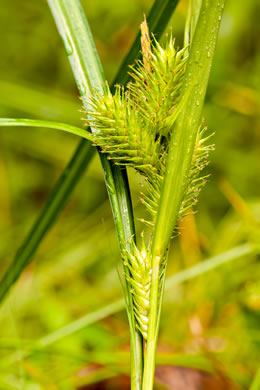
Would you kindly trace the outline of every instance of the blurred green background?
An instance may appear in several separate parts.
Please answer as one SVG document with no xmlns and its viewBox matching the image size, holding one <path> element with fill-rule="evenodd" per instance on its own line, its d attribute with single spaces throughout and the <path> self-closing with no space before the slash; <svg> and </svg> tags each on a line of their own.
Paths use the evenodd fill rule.
<svg viewBox="0 0 260 390">
<path fill-rule="evenodd" d="M 35 342 L 83 316 L 122 298 L 121 288 L 118 275 L 121 271 L 119 249 L 99 161 L 96 155 L 89 168 L 76 188 L 68 205 L 13 289 L 0 309 L 0 389 L 95 389 L 124 387 L 126 378 L 121 375 L 129 373 L 129 335 L 126 315 L 123 311 L 104 318 L 48 346 Z M 169 259 L 168 276 L 201 262 L 205 259 L 247 242 L 259 243 L 260 203 L 260 134 L 259 130 L 260 44 L 260 4 L 258 0 L 237 1 L 227 0 L 204 110 L 205 123 L 214 134 L 215 151 L 211 154 L 210 179 L 201 194 L 196 214 L 185 219 L 181 227 L 182 234 L 173 241 Z M 248 389 L 260 364 L 260 275 L 259 258 L 252 253 L 213 271 L 167 290 L 164 301 L 158 351 L 158 364 L 168 365 L 168 375 L 177 375 L 172 366 L 187 368 L 186 378 L 193 368 L 216 373 L 219 381 L 203 387 L 186 387 L 186 389 Z M 14 0 L 2 0 L 0 12 L 1 53 L 0 60 L 0 117 L 19 117 L 45 119 L 83 126 L 81 104 L 69 64 L 46 1 Z M 0 242 L 1 276 L 5 271 L 46 201 L 56 181 L 72 155 L 79 141 L 76 137 L 45 129 L 19 128 L 0 128 Z M 145 13 L 150 9 L 153 1 L 147 0 L 82 0 L 95 40 L 107 79 L 111 81 L 134 38 Z M 181 48 L 187 1 L 181 0 L 170 24 L 177 43 Z M 135 209 L 139 210 L 138 194 L 139 178 L 129 171 Z M 97 382 L 117 377 L 119 382 L 104 382 L 99 388 Z M 166 381 L 163 388 L 173 389 Z M 176 381 L 174 390 L 182 389 Z"/>
</svg>

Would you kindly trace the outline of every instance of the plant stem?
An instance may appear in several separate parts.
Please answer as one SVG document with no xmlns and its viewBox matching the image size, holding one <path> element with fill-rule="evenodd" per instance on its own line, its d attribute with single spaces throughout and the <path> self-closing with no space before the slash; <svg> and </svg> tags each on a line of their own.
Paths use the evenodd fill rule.
<svg viewBox="0 0 260 390">
<path fill-rule="evenodd" d="M 92 89 L 96 90 L 102 93 L 105 87 L 105 79 L 102 68 L 88 23 L 81 6 L 79 0 L 47 0 L 52 11 L 66 50 L 78 87 L 80 93 L 83 98 L 83 102 L 87 109 L 87 101 Z M 130 196 L 126 171 L 122 175 L 122 170 L 118 167 L 113 166 L 105 154 L 99 153 L 111 206 L 121 250 L 123 252 L 129 239 L 134 235 L 134 223 Z M 141 334 L 135 327 L 133 314 L 129 318 L 130 322 L 131 346 L 131 377 L 132 389 L 137 390 L 141 389 L 143 362 L 143 344 Z M 130 307 L 130 312 L 133 313 L 132 306 L 132 296 L 128 283 L 126 283 L 127 295 L 127 300 Z M 126 268 L 124 272 L 129 272 Z"/>
<path fill-rule="evenodd" d="M 188 50 L 188 46 L 191 44 L 194 33 L 195 32 L 198 19 L 200 13 L 201 3 L 202 0 L 189 0 L 188 14 L 186 18 L 185 30 L 184 35 L 184 47 L 187 47 L 187 52 Z"/>
<path fill-rule="evenodd" d="M 131 199 L 130 194 L 127 177 L 125 177 L 126 173 L 125 169 L 120 171 L 115 165 L 111 165 L 112 173 L 114 179 L 115 187 L 117 188 L 118 200 L 121 215 L 124 222 L 123 224 L 123 228 L 125 240 L 120 243 L 122 253 L 127 248 L 128 252 L 132 250 L 130 243 L 130 238 L 133 237 L 134 227 L 133 218 L 129 218 L 129 214 L 128 210 L 131 205 L 129 203 Z M 141 390 L 143 367 L 143 339 L 141 334 L 135 327 L 135 321 L 133 308 L 132 295 L 128 285 L 126 282 L 127 290 L 127 303 L 130 309 L 128 314 L 129 318 L 129 322 L 131 339 L 131 389 Z M 129 268 L 124 266 L 125 275 L 129 276 Z"/>
<path fill-rule="evenodd" d="M 169 154 L 167 163 L 165 179 L 163 183 L 162 192 L 156 224 L 153 245 L 155 254 L 161 257 L 166 249 L 170 240 L 178 215 L 181 202 L 186 189 L 187 178 L 193 153 L 196 136 L 201 123 L 201 117 L 204 100 L 211 66 L 219 28 L 225 0 L 214 0 L 210 2 L 203 0 L 201 10 L 191 49 L 183 82 L 182 97 L 184 100 L 187 90 L 191 89 L 190 97 L 181 112 L 177 121 L 169 147 Z"/>
<path fill-rule="evenodd" d="M 149 321 L 147 345 L 145 355 L 145 360 L 143 384 L 143 390 L 151 390 L 153 387 L 153 381 L 155 366 L 155 360 L 158 323 L 158 317 L 159 275 L 159 264 L 162 260 L 169 244 L 172 233 L 176 223 L 182 200 L 186 190 L 188 173 L 189 173 L 195 142 L 201 119 L 201 115 L 211 66 L 224 5 L 224 0 L 212 0 L 211 2 L 203 0 L 198 21 L 192 43 L 190 53 L 184 78 L 181 95 L 183 100 L 188 90 L 191 89 L 191 93 L 189 98 L 181 112 L 177 121 L 169 146 L 169 153 L 167 161 L 165 178 L 162 187 L 161 196 L 152 245 L 152 266 L 153 272 L 152 276 Z"/>
<path fill-rule="evenodd" d="M 124 177 L 118 167 L 111 165 L 104 154 L 100 154 L 100 157 L 104 173 L 105 182 L 108 189 L 108 193 L 118 236 L 121 253 L 124 253 L 125 248 L 131 251 L 131 247 L 128 244 L 130 239 L 133 235 L 134 230 L 133 219 L 129 213 L 129 208 L 130 197 L 129 188 Z M 132 295 L 130 291 L 130 286 L 126 282 L 127 296 L 127 303 L 129 306 L 129 316 L 131 356 L 131 389 L 136 390 L 141 390 L 143 366 L 143 340 L 140 332 L 136 329 L 133 308 Z M 125 275 L 129 275 L 129 268 L 123 265 Z M 122 221 L 124 217 L 124 224 Z"/>
</svg>

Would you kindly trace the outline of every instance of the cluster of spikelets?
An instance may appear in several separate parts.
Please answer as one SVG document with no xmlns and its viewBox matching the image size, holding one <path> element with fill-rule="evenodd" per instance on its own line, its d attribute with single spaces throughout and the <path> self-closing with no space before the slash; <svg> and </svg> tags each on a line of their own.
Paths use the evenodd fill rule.
<svg viewBox="0 0 260 390">
<path fill-rule="evenodd" d="M 153 226 L 155 223 L 165 170 L 169 142 L 174 129 L 174 123 L 186 99 L 180 100 L 180 93 L 187 59 L 185 50 L 176 51 L 172 36 L 168 37 L 164 48 L 154 38 L 151 46 L 146 23 L 143 23 L 141 36 L 143 60 L 136 63 L 130 70 L 131 81 L 125 89 L 120 86 L 116 86 L 115 95 L 111 94 L 108 85 L 103 95 L 94 91 L 89 101 L 87 114 L 88 124 L 93 130 L 92 135 L 93 143 L 101 148 L 115 164 L 131 167 L 138 171 L 147 181 L 146 191 L 141 194 L 141 200 L 149 212 L 152 219 L 145 222 Z M 152 271 L 149 250 L 144 248 L 140 251 L 133 243 L 133 253 L 127 253 L 125 263 L 129 269 L 128 281 L 132 289 L 136 324 L 146 340 L 147 335 L 151 278 Z M 183 218 L 197 201 L 198 195 L 206 177 L 200 177 L 200 172 L 208 162 L 208 155 L 213 146 L 205 144 L 208 138 L 203 138 L 204 130 L 199 130 L 194 150 L 190 172 L 186 185 L 186 193 L 179 211 L 179 218 Z M 164 264 L 162 264 L 162 275 L 164 271 Z"/>
<path fill-rule="evenodd" d="M 180 90 L 185 69 L 186 59 L 184 50 L 178 51 L 174 48 L 174 40 L 170 36 L 164 49 L 155 39 L 151 48 L 150 41 L 146 48 L 146 54 L 142 61 L 138 61 L 135 67 L 131 67 L 131 73 L 132 79 L 125 90 L 121 85 L 116 87 L 115 95 L 112 95 L 108 87 L 103 95 L 94 92 L 88 104 L 88 123 L 93 130 L 93 143 L 97 145 L 117 164 L 133 167 L 147 179 L 151 197 L 147 194 L 141 198 L 153 216 L 156 214 L 158 197 L 153 197 L 154 190 L 158 193 L 164 174 L 167 150 L 174 123 L 181 108 L 180 99 Z"/>
</svg>

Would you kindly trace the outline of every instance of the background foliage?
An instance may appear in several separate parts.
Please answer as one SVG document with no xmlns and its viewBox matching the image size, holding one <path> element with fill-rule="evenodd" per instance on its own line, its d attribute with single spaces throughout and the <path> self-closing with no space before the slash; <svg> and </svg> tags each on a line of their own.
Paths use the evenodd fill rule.
<svg viewBox="0 0 260 390">
<path fill-rule="evenodd" d="M 128 326 L 124 311 L 105 318 L 47 347 L 36 341 L 77 319 L 114 301 L 122 296 L 117 270 L 121 271 L 118 245 L 99 161 L 96 156 L 74 193 L 68 205 L 34 257 L 34 262 L 25 271 L 1 308 L 0 315 L 0 389 L 74 389 L 128 372 Z M 210 178 L 200 197 L 197 214 L 184 220 L 181 227 L 182 233 L 173 243 L 168 264 L 168 275 L 201 262 L 205 259 L 246 242 L 259 242 L 260 201 L 259 196 L 260 180 L 259 83 L 260 60 L 259 49 L 259 27 L 260 7 L 257 0 L 242 2 L 228 0 L 222 25 L 204 111 L 205 122 L 211 130 L 216 131 L 214 138 L 216 149 L 211 155 Z M 158 363 L 203 369 L 207 371 L 213 367 L 221 379 L 226 378 L 239 388 L 248 389 L 257 369 L 260 359 L 260 270 L 258 257 L 250 254 L 205 275 L 167 290 L 164 301 L 158 358 Z M 80 109 L 81 105 L 69 64 L 46 2 L 42 0 L 34 1 L 3 0 L 0 15 L 1 54 L 0 61 L 0 117 L 26 117 L 61 121 L 82 126 Z M 76 137 L 45 129 L 9 128 L 0 130 L 0 241 L 1 275 L 5 270 L 42 207 L 52 188 L 78 143 Z M 81 1 L 87 14 L 108 81 L 112 80 L 124 55 L 130 46 L 145 12 L 151 7 L 151 0 L 125 1 L 124 6 L 117 0 Z M 177 44 L 181 46 L 187 2 L 181 0 L 171 24 Z M 139 208 L 137 187 L 141 179 L 130 172 L 135 207 Z"/>
</svg>

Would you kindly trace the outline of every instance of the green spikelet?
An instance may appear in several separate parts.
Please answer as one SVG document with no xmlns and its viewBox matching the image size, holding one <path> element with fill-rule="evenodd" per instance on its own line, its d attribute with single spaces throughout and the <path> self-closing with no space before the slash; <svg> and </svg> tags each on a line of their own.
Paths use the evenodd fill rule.
<svg viewBox="0 0 260 390">
<path fill-rule="evenodd" d="M 214 149 L 214 145 L 206 144 L 212 135 L 204 137 L 207 128 L 204 128 L 198 131 L 198 133 L 192 159 L 191 167 L 186 185 L 186 192 L 181 205 L 178 218 L 179 220 L 191 212 L 192 207 L 195 206 L 198 200 L 198 196 L 201 190 L 202 186 L 206 183 L 208 175 L 204 176 L 200 176 L 201 171 L 209 164 L 209 153 Z M 146 192 L 142 193 L 141 202 L 145 205 L 152 217 L 151 221 L 143 221 L 147 224 L 153 226 L 156 218 L 161 191 L 161 187 L 165 170 L 165 165 L 161 163 L 160 173 L 153 182 L 148 181 L 148 187 Z"/>
<path fill-rule="evenodd" d="M 128 86 L 130 94 L 142 116 L 145 118 L 145 122 L 149 124 L 157 135 L 162 136 L 166 136 L 171 132 L 175 121 L 180 110 L 179 103 L 179 96 L 187 58 L 184 57 L 184 50 L 176 51 L 172 37 L 170 36 L 164 49 L 160 45 L 155 39 L 149 57 L 145 58 L 146 62 L 137 61 L 137 66 L 131 68 L 130 74 L 133 80 Z"/>
<path fill-rule="evenodd" d="M 136 320 L 136 325 L 142 334 L 145 340 L 147 338 L 148 324 L 148 320 L 150 300 L 150 291 L 152 270 L 151 265 L 151 259 L 150 250 L 146 248 L 145 244 L 143 239 L 142 248 L 140 251 L 133 242 L 133 252 L 126 251 L 126 257 L 125 264 L 129 267 L 130 275 L 127 279 L 131 287 L 131 291 L 133 295 L 134 308 L 134 312 Z"/>
<path fill-rule="evenodd" d="M 88 114 L 91 119 L 88 123 L 96 130 L 93 134 L 93 142 L 102 148 L 116 164 L 120 164 L 133 167 L 141 173 L 145 175 L 149 172 L 153 175 L 157 173 L 158 165 L 158 160 L 163 152 L 160 139 L 156 139 L 154 131 L 147 123 L 136 107 L 135 102 L 131 100 L 129 92 L 117 85 L 114 97 L 113 97 L 108 88 L 104 96 L 96 94 L 89 103 L 90 107 Z"/>
<path fill-rule="evenodd" d="M 142 242 L 141 249 L 137 248 L 136 244 L 132 240 L 132 251 L 125 251 L 125 256 L 124 264 L 129 268 L 129 275 L 126 276 L 127 280 L 130 285 L 132 296 L 133 294 L 134 312 L 136 322 L 136 326 L 142 334 L 144 339 L 147 340 L 148 325 L 148 321 L 150 306 L 150 293 L 151 287 L 152 269 L 151 248 L 145 244 L 144 235 L 142 232 Z M 166 257 L 160 266 L 160 288 L 159 299 L 163 289 L 163 284 L 166 262 Z"/>
</svg>

